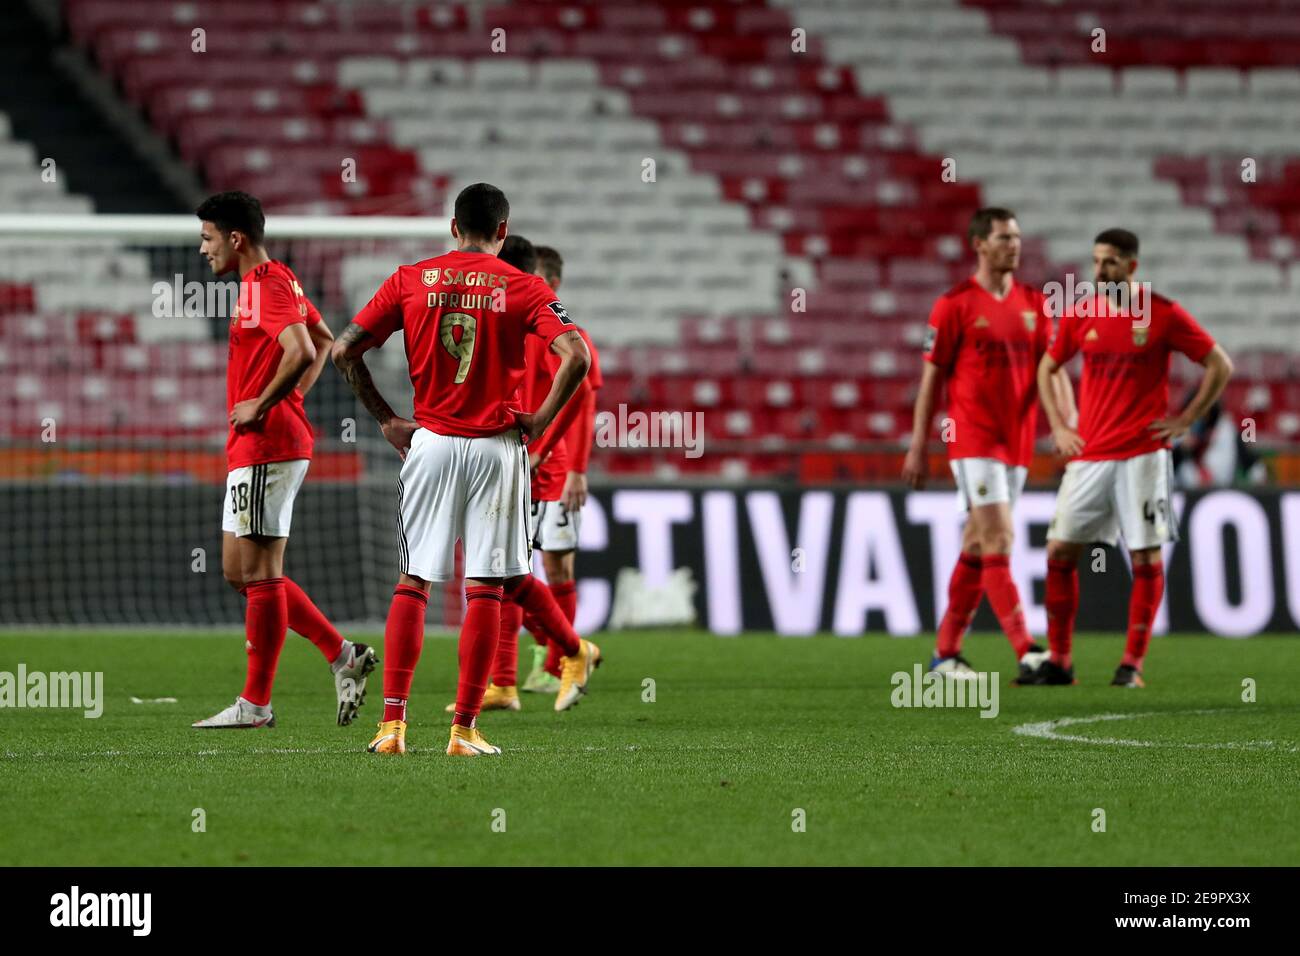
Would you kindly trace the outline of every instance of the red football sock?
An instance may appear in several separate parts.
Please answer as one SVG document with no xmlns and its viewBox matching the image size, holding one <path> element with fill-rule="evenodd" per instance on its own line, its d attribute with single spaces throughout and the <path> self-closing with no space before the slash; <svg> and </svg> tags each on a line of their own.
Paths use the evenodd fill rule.
<svg viewBox="0 0 1300 956">
<path fill-rule="evenodd" d="M 560 645 L 554 641 L 548 642 L 547 655 L 543 667 L 544 671 L 557 678 L 562 677 L 562 660 L 565 655 L 564 651 Z"/>
<path fill-rule="evenodd" d="M 276 577 L 249 583 L 245 589 L 247 599 L 245 623 L 248 660 L 246 683 L 241 696 L 251 703 L 261 706 L 269 704 L 278 660 L 287 632 L 287 611 L 284 578 Z"/>
<path fill-rule="evenodd" d="M 523 608 L 525 614 L 530 620 L 529 627 L 536 626 L 552 645 L 558 645 L 563 655 L 569 656 L 579 653 L 580 639 L 547 587 L 540 584 L 530 573 L 512 580 L 508 596 Z"/>
<path fill-rule="evenodd" d="M 577 588 L 576 581 L 571 581 L 556 583 L 552 582 L 548 586 L 556 603 L 564 614 L 569 623 L 573 624 L 576 618 L 577 600 Z"/>
<path fill-rule="evenodd" d="M 422 589 L 399 584 L 395 589 L 386 624 L 384 643 L 384 675 L 383 680 L 384 702 L 383 721 L 406 720 L 406 708 L 416 666 L 422 650 L 428 596 Z"/>
<path fill-rule="evenodd" d="M 1071 664 L 1072 633 L 1079 602 L 1079 585 L 1076 561 L 1053 561 L 1049 560 L 1045 596 L 1045 605 L 1048 622 L 1048 640 L 1051 652 L 1051 659 L 1062 668 L 1069 668 Z"/>
<path fill-rule="evenodd" d="M 527 630 L 537 645 L 544 647 L 548 646 L 548 642 L 543 634 L 540 626 L 532 616 L 526 610 L 523 612 L 522 623 L 523 629 Z"/>
<path fill-rule="evenodd" d="M 558 605 L 571 625 L 576 619 L 577 599 L 577 588 L 575 580 L 558 583 L 550 583 L 549 588 Z M 553 642 L 549 645 L 544 670 L 558 678 L 562 673 L 562 658 L 564 654 L 563 649 L 557 644 Z"/>
<path fill-rule="evenodd" d="M 320 650 L 328 662 L 333 663 L 342 651 L 343 637 L 300 587 L 292 580 L 285 576 L 284 580 L 288 613 L 288 627 L 306 638 Z"/>
<path fill-rule="evenodd" d="M 528 630 L 537 645 L 544 647 L 548 646 L 548 642 L 542 633 L 542 629 L 532 617 L 525 612 L 523 619 L 523 627 Z"/>
<path fill-rule="evenodd" d="M 1163 594 L 1164 586 L 1163 563 L 1134 565 L 1126 651 L 1121 663 L 1141 670 L 1144 658 L 1150 641 L 1152 625 Z"/>
<path fill-rule="evenodd" d="M 1018 590 L 1010 573 L 1008 555 L 987 555 L 982 558 L 982 584 L 996 615 L 1018 658 L 1032 645 L 1033 641 L 1028 632 Z"/>
<path fill-rule="evenodd" d="M 948 587 L 948 604 L 939 627 L 935 655 L 941 658 L 952 657 L 960 652 L 962 639 L 979 604 L 982 593 L 982 562 L 979 556 L 963 552 L 953 570 Z"/>
<path fill-rule="evenodd" d="M 518 652 L 518 640 L 523 617 L 523 610 L 515 602 L 507 600 L 502 603 L 499 636 L 492 671 L 492 682 L 499 687 L 515 686 L 517 682 Z"/>
<path fill-rule="evenodd" d="M 501 609 L 504 589 L 500 586 L 472 585 L 465 589 L 467 606 L 460 634 L 459 649 L 459 676 L 454 719 L 453 723 L 472 728 L 480 710 L 495 652 L 501 625 Z"/>
</svg>

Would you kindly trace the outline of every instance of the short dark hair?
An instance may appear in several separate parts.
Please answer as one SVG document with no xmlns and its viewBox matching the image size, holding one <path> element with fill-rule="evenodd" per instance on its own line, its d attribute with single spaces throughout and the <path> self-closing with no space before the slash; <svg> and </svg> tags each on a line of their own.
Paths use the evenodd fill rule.
<svg viewBox="0 0 1300 956">
<path fill-rule="evenodd" d="M 530 274 L 534 273 L 537 265 L 538 257 L 536 249 L 530 241 L 520 235 L 510 234 L 505 240 L 498 254 L 499 258 L 523 272 Z"/>
<path fill-rule="evenodd" d="M 1135 257 L 1139 250 L 1139 240 L 1137 235 L 1131 231 L 1120 228 L 1111 228 L 1103 231 L 1095 237 L 1094 244 L 1107 244 L 1116 248 L 1123 257 L 1130 258 Z"/>
<path fill-rule="evenodd" d="M 563 260 L 559 252 L 550 246 L 536 246 L 537 264 L 547 279 L 553 281 L 558 281 L 562 279 L 563 265 Z"/>
<path fill-rule="evenodd" d="M 262 246 L 265 234 L 265 218 L 261 203 L 256 197 L 241 191 L 227 191 L 211 195 L 198 206 L 196 214 L 201 221 L 211 222 L 226 236 L 235 231 L 242 232 L 254 246 Z"/>
<path fill-rule="evenodd" d="M 1008 221 L 1016 218 L 1015 212 L 1007 208 L 1001 207 L 984 207 L 976 211 L 973 215 L 968 228 L 968 240 L 973 240 L 977 238 L 985 239 L 990 235 L 995 221 Z"/>
<path fill-rule="evenodd" d="M 509 219 L 509 204 L 505 195 L 498 187 L 485 183 L 476 183 L 463 189 L 455 201 L 454 214 L 460 233 L 475 238 L 490 239 L 495 237 L 498 226 Z"/>
</svg>

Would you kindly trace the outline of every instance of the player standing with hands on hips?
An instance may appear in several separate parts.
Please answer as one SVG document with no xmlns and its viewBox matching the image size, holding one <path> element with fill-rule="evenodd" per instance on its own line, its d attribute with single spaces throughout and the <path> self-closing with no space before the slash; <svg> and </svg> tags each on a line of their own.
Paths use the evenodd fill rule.
<svg viewBox="0 0 1300 956">
<path fill-rule="evenodd" d="M 275 725 L 270 694 L 288 628 L 308 638 L 330 663 L 336 687 L 338 725 L 349 725 L 364 700 L 367 676 L 377 664 L 373 648 L 345 640 L 300 587 L 282 572 L 295 499 L 309 467 L 314 441 L 302 400 L 322 371 L 333 337 L 288 266 L 270 258 L 264 246 L 265 219 L 259 200 L 246 193 L 234 191 L 212 195 L 195 210 L 201 222 L 201 251 L 216 276 L 235 270 L 240 276 L 239 300 L 229 326 L 227 479 L 223 521 L 223 576 L 245 599 L 247 674 L 244 690 L 228 708 L 191 726 L 201 729 L 248 729 Z"/>
<path fill-rule="evenodd" d="M 368 749 L 373 753 L 405 754 L 406 707 L 421 648 L 430 583 L 455 577 L 455 545 L 462 541 L 467 608 L 460 635 L 458 688 L 447 754 L 469 756 L 500 754 L 476 727 L 498 638 L 503 595 L 519 598 L 520 583 L 530 581 L 528 441 L 538 440 L 576 390 L 591 364 L 586 347 L 564 308 L 541 277 L 527 275 L 497 257 L 508 232 L 509 203 L 501 190 L 483 182 L 465 188 L 457 197 L 450 231 L 458 250 L 397 269 L 341 335 L 332 350 L 335 363 L 403 460 L 398 489 L 400 574 L 385 628 L 384 717 Z M 414 421 L 397 416 L 375 386 L 362 356 L 401 329 L 414 391 Z M 525 346 L 528 335 L 539 336 L 560 359 L 549 393 L 533 413 L 523 413 L 515 403 L 525 370 Z M 601 658 L 598 647 L 579 637 L 568 650 L 569 666 L 583 687 Z M 531 588 L 529 598 L 545 600 L 560 614 L 545 588 Z"/>
<path fill-rule="evenodd" d="M 1181 437 L 1219 398 L 1233 371 L 1228 355 L 1179 304 L 1154 293 L 1133 278 L 1138 266 L 1139 237 L 1126 229 L 1107 229 L 1094 239 L 1093 257 L 1097 294 L 1070 305 L 1038 370 L 1040 389 L 1078 352 L 1084 353 L 1077 430 L 1071 426 L 1054 398 L 1044 391 L 1043 404 L 1058 451 L 1069 458 L 1048 532 L 1048 572 L 1045 601 L 1048 617 L 1051 658 L 1038 683 L 1074 684 L 1071 647 L 1078 597 L 1077 563 L 1085 545 L 1098 541 L 1115 546 L 1121 533 L 1130 555 L 1133 573 L 1126 651 L 1111 683 L 1117 686 L 1143 688 L 1142 668 L 1164 587 L 1162 545 L 1177 539 L 1177 520 L 1171 509 L 1171 441 Z M 1179 415 L 1169 416 L 1169 369 L 1171 353 L 1177 351 L 1206 368 L 1191 403 Z"/>
</svg>

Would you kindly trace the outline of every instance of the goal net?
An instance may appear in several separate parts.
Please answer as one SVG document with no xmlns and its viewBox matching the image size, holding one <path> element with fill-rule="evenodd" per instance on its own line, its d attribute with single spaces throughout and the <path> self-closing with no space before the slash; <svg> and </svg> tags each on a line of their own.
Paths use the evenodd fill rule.
<svg viewBox="0 0 1300 956">
<path fill-rule="evenodd" d="M 191 216 L 36 216 L 0 215 L 0 529 L 0 625 L 229 625 L 243 620 L 243 600 L 222 580 L 220 527 L 225 475 L 227 334 L 238 281 L 214 275 L 198 252 L 198 221 Z M 337 622 L 381 622 L 396 578 L 395 517 L 398 458 L 338 375 L 328 366 L 305 401 L 316 434 L 315 457 L 296 505 L 285 570 Z M 271 217 L 267 229 L 269 253 L 292 268 L 333 332 L 338 333 L 398 264 L 423 258 L 446 244 L 443 220 L 373 217 Z M 399 413 L 410 414 L 411 393 L 400 335 L 367 357 L 377 382 Z M 429 624 L 459 622 L 459 593 L 434 588 Z"/>
</svg>

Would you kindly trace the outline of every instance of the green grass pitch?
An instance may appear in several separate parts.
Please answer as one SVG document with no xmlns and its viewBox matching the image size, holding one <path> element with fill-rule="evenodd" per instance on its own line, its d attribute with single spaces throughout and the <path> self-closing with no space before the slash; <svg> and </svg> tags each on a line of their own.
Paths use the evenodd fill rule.
<svg viewBox="0 0 1300 956">
<path fill-rule="evenodd" d="M 607 658 L 582 705 L 564 715 L 551 711 L 553 698 L 525 695 L 522 713 L 487 713 L 480 726 L 505 752 L 499 759 L 455 759 L 443 755 L 455 670 L 456 642 L 430 636 L 417 675 L 406 759 L 380 758 L 363 752 L 381 712 L 378 674 L 356 725 L 334 726 L 332 679 L 315 649 L 292 634 L 286 644 L 274 699 L 279 727 L 254 731 L 195 731 L 188 724 L 227 705 L 243 684 L 242 634 L 2 634 L 0 671 L 104 671 L 105 709 L 98 720 L 67 710 L 0 709 L 0 862 L 32 865 L 416 865 L 513 864 L 1225 865 L 1294 864 L 1300 857 L 1300 683 L 1300 641 L 1290 635 L 1237 641 L 1201 636 L 1157 637 L 1147 661 L 1145 691 L 1107 686 L 1123 646 L 1118 636 L 1077 638 L 1078 687 L 1012 688 L 1013 660 L 1002 637 L 973 635 L 966 651 L 977 667 L 1001 671 L 998 717 L 986 719 L 969 709 L 901 709 L 891 706 L 891 675 L 928 660 L 932 640 L 739 637 L 677 632 L 599 636 Z M 1017 726 L 1110 714 L 1123 718 L 1050 725 L 1047 732 L 1102 742 L 1024 735 Z M 1255 702 L 1242 702 L 1245 678 L 1255 681 Z M 177 703 L 132 703 L 132 698 L 177 697 Z M 206 831 L 193 832 L 195 808 L 204 810 Z M 654 680 L 654 702 L 643 701 L 646 678 Z M 1105 812 L 1105 832 L 1094 832 L 1097 808 Z"/>
</svg>

